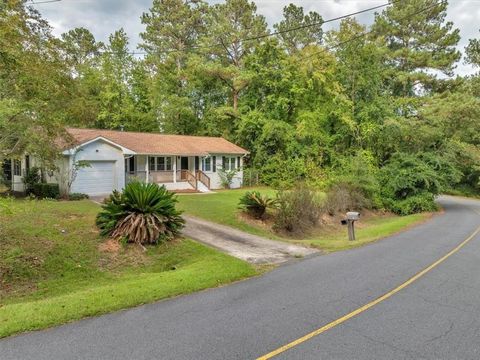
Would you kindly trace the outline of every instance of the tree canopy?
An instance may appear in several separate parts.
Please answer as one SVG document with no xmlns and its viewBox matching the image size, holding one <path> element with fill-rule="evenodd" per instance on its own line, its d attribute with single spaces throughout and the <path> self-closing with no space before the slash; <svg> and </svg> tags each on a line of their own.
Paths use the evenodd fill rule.
<svg viewBox="0 0 480 360">
<path fill-rule="evenodd" d="M 333 179 L 345 182 L 348 170 L 352 179 L 361 167 L 371 169 L 375 175 L 366 192 L 375 196 L 408 202 L 403 209 L 416 209 L 416 203 L 428 201 L 429 197 L 454 187 L 480 192 L 480 75 L 457 77 L 454 71 L 462 56 L 457 47 L 461 36 L 452 22 L 447 21 L 447 1 L 411 0 L 394 2 L 377 14 L 371 26 L 362 25 L 353 17 L 344 18 L 334 30 L 324 31 L 322 14 L 291 4 L 283 8 L 283 18 L 270 28 L 252 0 L 229 0 L 211 5 L 201 0 L 153 0 L 151 7 L 140 18 L 146 29 L 140 34 L 139 53 L 132 53 L 133 46 L 123 28 L 114 31 L 105 43 L 98 41 L 89 29 L 76 27 L 56 38 L 40 14 L 22 0 L 6 0 L 0 6 L 0 157 L 14 157 L 27 151 L 51 160 L 55 150 L 49 146 L 64 126 L 90 127 L 181 134 L 223 136 L 252 152 L 245 165 L 265 184 L 284 187 L 303 181 L 327 188 Z M 470 39 L 465 51 L 465 62 L 480 67 L 480 38 Z"/>
</svg>

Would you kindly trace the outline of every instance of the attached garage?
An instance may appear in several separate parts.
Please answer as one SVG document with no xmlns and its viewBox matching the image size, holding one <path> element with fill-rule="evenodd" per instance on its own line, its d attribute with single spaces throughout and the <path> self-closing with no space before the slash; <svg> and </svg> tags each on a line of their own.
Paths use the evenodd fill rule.
<svg viewBox="0 0 480 360">
<path fill-rule="evenodd" d="M 72 185 L 72 192 L 86 194 L 92 196 L 110 194 L 116 187 L 117 179 L 116 181 L 115 161 L 90 161 L 90 167 L 80 168 L 75 181 Z"/>
</svg>

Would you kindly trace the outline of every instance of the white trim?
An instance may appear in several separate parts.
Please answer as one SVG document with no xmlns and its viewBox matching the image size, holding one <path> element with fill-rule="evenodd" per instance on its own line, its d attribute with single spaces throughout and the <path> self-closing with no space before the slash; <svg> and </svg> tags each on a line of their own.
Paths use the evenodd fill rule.
<svg viewBox="0 0 480 360">
<path fill-rule="evenodd" d="M 80 148 L 87 145 L 100 140 L 120 149 L 121 149 L 125 156 L 126 155 L 134 155 L 137 153 L 136 152 L 120 145 L 108 139 L 101 136 L 98 136 L 98 137 L 82 143 L 72 148 L 63 151 L 62 154 L 67 155 L 72 155 Z"/>
<path fill-rule="evenodd" d="M 149 157 L 147 154 L 146 159 L 146 165 L 145 163 L 146 169 L 146 183 L 148 184 L 150 182 L 149 179 L 150 174 L 149 169 Z"/>
</svg>

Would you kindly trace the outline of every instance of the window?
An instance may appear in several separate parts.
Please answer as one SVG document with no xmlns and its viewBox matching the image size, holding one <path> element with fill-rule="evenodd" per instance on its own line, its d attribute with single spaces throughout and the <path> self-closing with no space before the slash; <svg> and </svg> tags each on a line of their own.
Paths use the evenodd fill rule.
<svg viewBox="0 0 480 360">
<path fill-rule="evenodd" d="M 223 157 L 223 170 L 228 171 L 236 170 L 236 158 L 234 157 Z"/>
<path fill-rule="evenodd" d="M 14 175 L 17 176 L 21 176 L 21 161 L 19 160 L 14 160 Z"/>
<path fill-rule="evenodd" d="M 157 166 L 156 170 L 158 171 L 162 171 L 165 170 L 165 158 L 163 157 L 157 157 Z"/>
<path fill-rule="evenodd" d="M 202 163 L 202 167 L 203 171 L 205 171 L 210 172 L 212 167 L 212 158 L 210 157 L 204 157 Z"/>
<path fill-rule="evenodd" d="M 155 165 L 156 161 L 156 158 L 154 157 L 149 157 L 149 170 L 151 171 L 155 171 L 156 169 Z"/>
<path fill-rule="evenodd" d="M 128 170 L 132 175 L 135 171 L 135 158 L 133 155 L 132 157 L 128 159 Z"/>
<path fill-rule="evenodd" d="M 149 160 L 149 170 L 152 171 L 171 171 L 172 169 L 172 157 L 150 157 Z"/>
</svg>

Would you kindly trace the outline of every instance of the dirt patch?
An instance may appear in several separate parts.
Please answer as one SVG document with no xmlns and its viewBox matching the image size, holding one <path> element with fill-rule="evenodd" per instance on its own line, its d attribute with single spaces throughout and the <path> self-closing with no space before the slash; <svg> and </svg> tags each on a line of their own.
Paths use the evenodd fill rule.
<svg viewBox="0 0 480 360">
<path fill-rule="evenodd" d="M 262 228 L 263 229 L 271 232 L 274 221 L 274 220 L 273 216 L 269 214 L 266 215 L 264 219 L 256 219 L 249 215 L 243 212 L 239 212 L 236 217 L 243 222 L 254 227 Z"/>
<path fill-rule="evenodd" d="M 113 271 L 127 267 L 136 267 L 149 265 L 151 263 L 152 259 L 148 257 L 144 249 L 140 246 L 136 244 L 130 244 L 122 245 L 117 240 L 109 239 L 105 242 L 101 243 L 98 247 L 101 254 L 99 261 L 99 267 L 106 270 Z"/>
<path fill-rule="evenodd" d="M 113 239 L 110 239 L 105 242 L 99 245 L 99 249 L 101 252 L 105 252 L 114 254 L 118 254 L 121 248 L 121 246 L 119 242 Z"/>
</svg>

